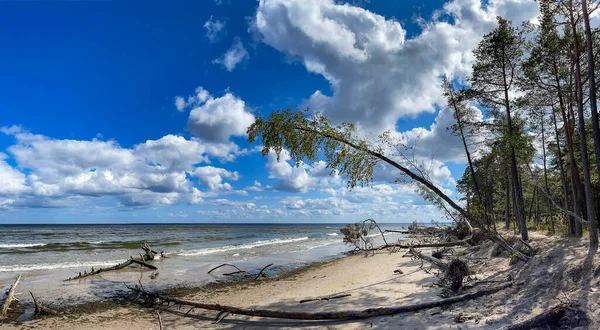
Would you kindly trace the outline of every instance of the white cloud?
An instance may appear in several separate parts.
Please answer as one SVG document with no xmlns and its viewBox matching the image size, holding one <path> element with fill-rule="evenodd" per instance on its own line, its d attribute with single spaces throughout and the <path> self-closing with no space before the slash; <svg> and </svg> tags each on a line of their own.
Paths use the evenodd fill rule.
<svg viewBox="0 0 600 330">
<path fill-rule="evenodd" d="M 190 173 L 191 176 L 196 177 L 206 186 L 212 191 L 219 190 L 223 190 L 230 191 L 234 189 L 228 182 L 222 182 L 226 179 L 235 181 L 241 177 L 237 171 L 233 172 L 227 170 L 223 168 L 219 168 L 210 166 L 205 166 L 203 167 L 197 167 L 194 171 Z"/>
<path fill-rule="evenodd" d="M 0 195 L 3 205 L 8 204 L 7 199 L 11 199 L 10 205 L 48 207 L 68 204 L 72 197 L 112 197 L 117 199 L 121 205 L 126 207 L 156 204 L 170 205 L 183 201 L 193 204 L 201 203 L 205 194 L 196 188 L 186 175 L 199 175 L 202 181 L 212 190 L 231 190 L 231 185 L 221 182 L 223 178 L 235 180 L 239 177 L 238 173 L 212 167 L 197 168 L 198 164 L 209 163 L 210 158 L 219 158 L 223 160 L 232 160 L 238 155 L 250 152 L 230 142 L 222 144 L 204 142 L 196 138 L 189 139 L 179 136 L 167 135 L 157 140 L 149 140 L 129 148 L 123 148 L 114 141 L 103 141 L 95 139 L 90 141 L 53 139 L 45 136 L 32 134 L 16 126 L 10 128 L 2 127 L 2 132 L 14 136 L 16 143 L 7 149 L 20 168 L 26 170 L 24 174 L 5 162 L 6 155 L 0 153 Z M 207 168 L 214 169 L 212 173 L 205 172 Z"/>
<path fill-rule="evenodd" d="M 213 43 L 218 42 L 222 37 L 226 35 L 226 31 L 225 29 L 226 25 L 226 21 L 221 21 L 217 19 L 213 20 L 213 15 L 209 19 L 203 26 L 206 31 L 206 36 L 212 44 Z"/>
<path fill-rule="evenodd" d="M 484 11 L 479 0 L 456 0 L 446 4 L 441 13 L 452 15 L 454 23 L 436 21 L 426 24 L 421 34 L 411 39 L 406 39 L 406 33 L 399 22 L 384 17 L 361 8 L 328 0 L 261 0 L 255 16 L 253 28 L 261 34 L 263 42 L 280 51 L 299 59 L 308 71 L 320 74 L 329 81 L 334 95 L 325 95 L 320 91 L 315 91 L 308 102 L 312 109 L 320 110 L 335 121 L 349 120 L 369 131 L 393 130 L 396 122 L 400 118 L 435 111 L 435 105 L 443 103 L 439 77 L 444 74 L 463 77 L 469 72 L 473 59 L 472 52 L 483 35 L 495 27 L 497 14 L 503 14 L 516 19 L 532 18 L 537 15 L 537 8 L 532 0 L 490 1 Z"/>
<path fill-rule="evenodd" d="M 335 172 L 330 176 L 331 169 L 327 169 L 325 161 L 318 161 L 311 165 L 302 163 L 297 166 L 291 163 L 291 158 L 287 150 L 282 150 L 279 161 L 275 152 L 269 152 L 267 166 L 269 173 L 269 178 L 276 179 L 277 181 L 273 188 L 280 191 L 293 192 L 306 192 L 310 189 L 326 189 L 335 186 L 339 186 L 342 182 L 342 178 Z"/>
<path fill-rule="evenodd" d="M 174 102 L 177 110 L 181 112 L 184 110 L 185 106 L 186 103 L 184 98 L 180 96 L 176 96 L 174 99 Z"/>
<path fill-rule="evenodd" d="M 247 127 L 253 123 L 254 117 L 248 110 L 244 101 L 228 92 L 221 97 L 217 98 L 212 97 L 208 93 L 204 94 L 205 90 L 200 87 L 196 90 L 202 90 L 196 97 L 191 99 L 187 104 L 194 104 L 198 105 L 190 113 L 187 124 L 186 129 L 198 137 L 206 141 L 217 143 L 226 143 L 233 136 L 245 136 Z"/>
<path fill-rule="evenodd" d="M 26 185 L 26 176 L 22 173 L 8 164 L 6 161 L 7 155 L 3 153 L 0 153 L 0 195 L 7 195 L 26 193 L 31 189 Z"/>
<path fill-rule="evenodd" d="M 226 69 L 226 70 L 230 72 L 234 70 L 237 65 L 242 62 L 249 59 L 249 54 L 239 39 L 236 39 L 233 43 L 230 49 L 220 58 L 213 60 L 214 63 L 223 65 Z"/>
</svg>

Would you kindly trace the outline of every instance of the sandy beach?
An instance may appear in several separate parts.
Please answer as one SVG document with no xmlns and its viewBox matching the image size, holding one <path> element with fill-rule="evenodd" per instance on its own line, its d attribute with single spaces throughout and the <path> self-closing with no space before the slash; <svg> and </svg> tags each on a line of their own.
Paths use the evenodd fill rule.
<svg viewBox="0 0 600 330">
<path fill-rule="evenodd" d="M 231 329 L 297 328 L 318 329 L 496 329 L 533 317 L 569 297 L 576 300 L 580 293 L 569 276 L 579 265 L 585 252 L 585 243 L 574 244 L 567 240 L 536 235 L 531 244 L 541 251 L 536 258 L 525 264 L 510 265 L 510 257 L 491 257 L 493 245 L 489 242 L 470 250 L 467 259 L 471 265 L 476 280 L 505 281 L 509 273 L 514 279 L 514 285 L 495 294 L 442 307 L 427 309 L 421 311 L 354 321 L 302 321 L 231 315 L 216 323 L 217 312 L 195 309 L 186 317 L 189 307 L 174 307 L 160 312 L 164 329 Z M 434 284 L 439 280 L 435 275 L 436 270 L 418 260 L 403 256 L 404 252 L 381 251 L 373 256 L 358 254 L 322 263 L 316 263 L 304 268 L 282 274 L 274 278 L 218 284 L 181 296 L 187 300 L 208 302 L 245 308 L 311 312 L 362 310 L 368 308 L 398 306 L 439 300 L 442 289 Z M 86 312 L 67 313 L 61 316 L 42 318 L 20 324 L 4 324 L 1 329 L 160 329 L 156 311 L 133 304 L 122 303 L 88 308 Z M 552 259 L 557 250 L 548 247 L 562 243 L 573 244 L 571 255 L 565 257 L 566 262 L 563 268 L 542 275 L 540 264 Z M 344 298 L 299 303 L 304 299 L 327 297 L 343 294 L 351 294 Z M 597 308 L 598 297 L 587 298 L 588 308 Z M 217 276 L 229 270 L 222 268 L 215 272 Z M 470 292 L 480 290 L 480 286 L 466 289 Z M 593 280 L 590 285 L 595 289 L 599 284 Z M 591 296 L 599 295 L 592 290 Z"/>
</svg>

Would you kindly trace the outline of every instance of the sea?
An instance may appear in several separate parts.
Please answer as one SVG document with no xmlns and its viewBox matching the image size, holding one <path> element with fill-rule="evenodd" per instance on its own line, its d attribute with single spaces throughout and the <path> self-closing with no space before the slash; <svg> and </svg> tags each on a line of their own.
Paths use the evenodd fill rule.
<svg viewBox="0 0 600 330">
<path fill-rule="evenodd" d="M 9 287 L 17 275 L 22 275 L 20 287 L 24 290 L 36 292 L 36 296 L 65 304 L 74 304 L 107 299 L 117 290 L 123 290 L 124 284 L 141 282 L 151 287 L 162 288 L 186 285 L 200 286 L 207 283 L 226 279 L 222 273 L 216 272 L 207 275 L 208 270 L 223 263 L 230 263 L 250 272 L 256 271 L 269 264 L 273 264 L 266 273 L 270 276 L 315 262 L 331 260 L 342 256 L 353 248 L 342 242 L 342 237 L 339 230 L 344 224 L 111 224 L 61 224 L 38 225 L 0 225 L 0 290 Z M 164 257 L 153 262 L 159 269 L 159 275 L 151 279 L 151 272 L 133 267 L 123 271 L 109 272 L 82 280 L 64 282 L 63 280 L 85 271 L 112 266 L 143 253 L 140 247 L 145 242 L 154 250 L 163 252 Z M 382 229 L 399 230 L 406 229 L 409 223 L 381 224 Z M 391 233 L 385 236 L 388 242 L 403 239 L 404 235 Z M 379 232 L 373 231 L 369 234 L 378 240 Z"/>
</svg>

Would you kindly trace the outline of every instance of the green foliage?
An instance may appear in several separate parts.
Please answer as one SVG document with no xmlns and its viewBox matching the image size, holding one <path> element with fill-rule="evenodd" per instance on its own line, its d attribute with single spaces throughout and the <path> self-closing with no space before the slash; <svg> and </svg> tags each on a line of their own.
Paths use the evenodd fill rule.
<svg viewBox="0 0 600 330">
<path fill-rule="evenodd" d="M 346 122 L 334 127 L 328 118 L 318 113 L 311 114 L 308 109 L 303 111 L 287 109 L 276 111 L 270 114 L 268 121 L 259 116 L 247 130 L 249 143 L 255 142 L 259 136 L 262 136 L 262 155 L 266 156 L 272 151 L 276 152 L 278 161 L 283 148 L 288 150 L 292 159 L 297 165 L 306 161 L 316 161 L 320 154 L 324 155 L 328 168 L 348 176 L 348 184 L 349 188 L 371 184 L 374 168 L 378 161 L 369 151 L 382 151 L 380 147 L 369 146 L 366 139 L 360 139 L 353 124 Z M 381 141 L 384 140 L 385 135 L 381 135 Z"/>
</svg>

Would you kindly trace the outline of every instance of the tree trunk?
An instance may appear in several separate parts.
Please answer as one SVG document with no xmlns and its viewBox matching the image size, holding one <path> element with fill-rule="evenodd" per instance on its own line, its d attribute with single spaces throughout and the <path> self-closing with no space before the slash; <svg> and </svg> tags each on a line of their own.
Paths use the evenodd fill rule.
<svg viewBox="0 0 600 330">
<path fill-rule="evenodd" d="M 509 175 L 507 175 L 505 187 L 506 191 L 505 219 L 505 224 L 506 230 L 510 230 L 510 179 Z"/>
<path fill-rule="evenodd" d="M 592 35 L 587 4 L 587 0 L 581 0 L 582 5 L 586 40 L 586 46 L 588 61 L 588 71 L 589 99 L 592 123 L 594 147 L 594 151 L 596 159 L 596 165 L 597 173 L 600 173 L 600 127 L 598 121 L 598 117 L 595 80 L 595 66 Z M 598 247 L 598 238 L 596 229 L 598 220 L 594 212 L 588 216 L 588 227 L 590 243 L 590 249 L 594 249 Z M 593 205 L 588 206 L 588 210 L 594 207 Z"/>
<path fill-rule="evenodd" d="M 555 109 L 552 107 L 553 124 L 554 124 L 557 149 L 560 174 L 561 181 L 563 193 L 564 203 L 564 208 L 569 211 L 568 192 L 567 184 L 564 171 L 563 159 L 558 132 Z M 568 234 L 572 236 L 574 229 L 574 220 L 571 215 L 567 215 L 567 220 Z M 554 221 L 552 224 L 554 225 Z"/>
<path fill-rule="evenodd" d="M 514 145 L 511 144 L 510 148 L 511 174 L 513 182 L 515 199 L 516 201 L 515 214 L 521 228 L 521 236 L 524 241 L 528 241 L 528 233 L 526 223 L 521 183 L 519 179 L 518 169 Z M 503 67 L 504 100 L 507 117 L 508 133 L 509 139 L 513 137 L 513 132 L 510 105 L 508 91 L 509 88 L 507 83 L 505 67 Z"/>
<path fill-rule="evenodd" d="M 547 158 L 546 159 L 545 137 L 544 122 L 544 118 L 543 116 L 541 122 L 542 138 L 543 160 L 544 177 L 545 185 L 545 190 L 549 192 L 549 187 L 548 183 L 547 170 L 546 162 Z M 550 220 L 551 234 L 554 235 L 555 233 L 555 228 L 553 214 L 552 204 L 549 198 L 547 198 L 548 208 Z"/>
<path fill-rule="evenodd" d="M 574 14 L 572 4 L 572 0 L 570 0 L 570 22 L 573 35 L 573 61 L 575 64 L 575 81 L 578 122 L 578 127 L 580 139 L 580 147 L 584 180 L 585 203 L 587 212 L 588 226 L 594 226 L 589 229 L 590 235 L 590 247 L 597 247 L 598 244 L 595 226 L 596 216 L 593 201 L 593 194 L 590 173 L 590 166 L 587 151 L 587 141 L 585 129 L 585 124 L 583 100 L 583 88 L 581 74 L 579 44 L 577 36 L 577 26 L 575 22 Z"/>
</svg>

